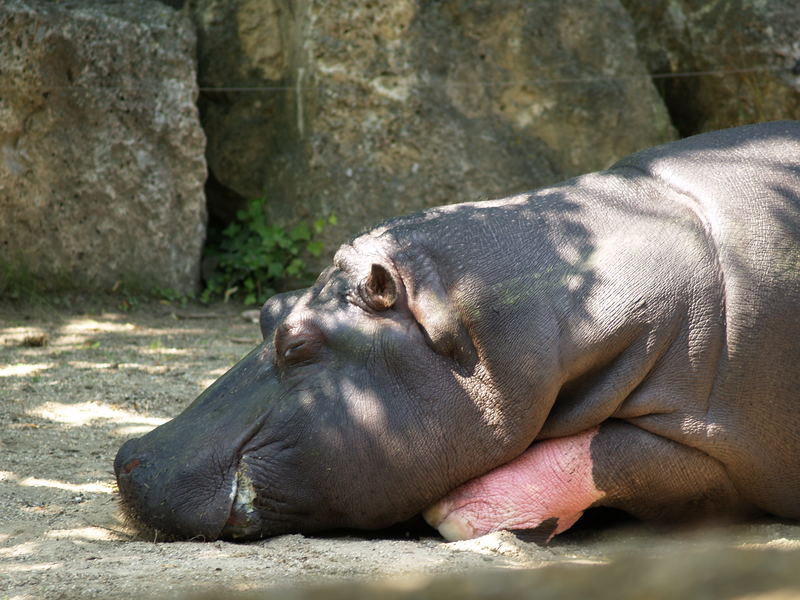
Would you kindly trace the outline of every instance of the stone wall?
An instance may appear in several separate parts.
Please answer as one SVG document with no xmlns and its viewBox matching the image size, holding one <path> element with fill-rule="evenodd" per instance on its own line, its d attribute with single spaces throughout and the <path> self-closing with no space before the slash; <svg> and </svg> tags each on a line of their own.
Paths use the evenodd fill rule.
<svg viewBox="0 0 800 600">
<path fill-rule="evenodd" d="M 641 55 L 651 72 L 665 75 L 695 73 L 691 76 L 665 77 L 657 80 L 673 120 L 683 136 L 751 123 L 782 119 L 800 119 L 800 7 L 795 0 L 733 0 L 721 2 L 699 2 L 692 0 L 622 0 L 634 20 L 637 40 Z"/>
<path fill-rule="evenodd" d="M 604 167 L 635 150 L 694 133 L 769 119 L 800 118 L 800 13 L 790 0 L 734 0 L 726 3 L 685 0 L 502 0 L 373 0 L 366 2 L 299 0 L 5 0 L 0 7 L 0 295 L 10 272 L 41 287 L 107 289 L 117 283 L 189 291 L 197 287 L 207 205 L 216 224 L 229 221 L 247 198 L 266 196 L 270 217 L 283 224 L 336 214 L 340 224 L 325 231 L 326 261 L 341 241 L 384 218 L 435 205 L 507 195 Z"/>
<path fill-rule="evenodd" d="M 342 225 L 326 233 L 329 254 L 348 236 L 383 219 L 434 205 L 496 197 L 559 181 L 569 176 L 601 168 L 638 149 L 673 139 L 677 134 L 637 52 L 633 24 L 618 0 L 539 1 L 509 0 L 502 2 L 452 0 L 432 3 L 415 0 L 382 0 L 366 3 L 316 1 L 190 0 L 187 7 L 198 27 L 203 120 L 209 139 L 208 158 L 212 181 L 210 207 L 224 217 L 238 199 L 266 195 L 271 216 L 283 222 L 335 213 Z"/>
<path fill-rule="evenodd" d="M 266 195 L 272 217 L 284 222 L 336 213 L 343 225 L 327 234 L 328 253 L 349 235 L 383 218 L 438 204 L 499 196 L 543 185 L 580 173 L 602 168 L 632 151 L 682 135 L 773 119 L 800 118 L 800 11 L 788 0 L 739 0 L 709 3 L 686 0 L 521 1 L 455 0 L 378 0 L 366 3 L 325 2 L 314 0 L 187 0 L 185 8 L 198 26 L 203 120 L 209 139 L 209 207 L 223 220 L 230 218 L 244 198 Z"/>
<path fill-rule="evenodd" d="M 123 2 L 4 0 L 0 6 L 0 278 L 0 292 L 17 285 L 48 289 L 110 289 L 117 283 L 143 289 L 168 288 L 184 293 L 196 289 L 206 220 L 204 139 L 196 106 L 197 88 L 194 58 L 195 36 L 189 19 L 152 0 L 127 0 Z"/>
</svg>

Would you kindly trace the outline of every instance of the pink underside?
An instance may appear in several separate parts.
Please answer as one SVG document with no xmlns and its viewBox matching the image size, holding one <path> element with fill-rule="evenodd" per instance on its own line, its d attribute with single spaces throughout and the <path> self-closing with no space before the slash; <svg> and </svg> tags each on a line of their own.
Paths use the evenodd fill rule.
<svg viewBox="0 0 800 600">
<path fill-rule="evenodd" d="M 557 519 L 556 527 L 550 537 L 566 530 L 578 520 L 584 511 L 605 495 L 594 485 L 590 443 L 599 430 L 594 428 L 573 436 L 537 442 L 516 459 L 482 476 L 467 482 L 425 511 L 424 516 L 447 540 L 469 539 L 500 530 L 520 530 L 533 529 L 553 518 Z"/>
</svg>

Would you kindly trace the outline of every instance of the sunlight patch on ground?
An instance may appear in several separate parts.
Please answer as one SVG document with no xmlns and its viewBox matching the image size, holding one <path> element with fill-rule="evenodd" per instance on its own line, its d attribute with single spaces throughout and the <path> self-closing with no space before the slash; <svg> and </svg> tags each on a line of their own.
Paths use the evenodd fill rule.
<svg viewBox="0 0 800 600">
<path fill-rule="evenodd" d="M 163 365 L 156 365 L 140 363 L 120 363 L 118 368 L 123 369 L 137 370 L 151 374 L 164 374 L 170 367 Z"/>
<path fill-rule="evenodd" d="M 80 318 L 72 320 L 61 328 L 61 332 L 68 334 L 97 333 L 98 332 L 125 332 L 134 330 L 136 326 L 130 323 L 101 322 L 85 318 Z"/>
<path fill-rule="evenodd" d="M 520 561 L 528 564 L 531 559 L 530 553 L 532 546 L 527 542 L 520 541 L 511 533 L 507 531 L 499 531 L 472 539 L 448 543 L 448 547 L 457 550 L 492 556 L 500 555 L 512 560 Z M 580 564 L 604 564 L 609 561 L 602 559 L 576 558 L 565 562 Z M 541 564 L 551 563 L 550 557 L 542 557 Z"/>
<path fill-rule="evenodd" d="M 152 425 L 130 425 L 132 426 L 127 426 L 116 428 L 113 433 L 118 436 L 123 437 L 141 436 L 153 430 L 156 427 Z M 161 419 L 161 421 L 165 422 L 169 419 Z"/>
<path fill-rule="evenodd" d="M 88 402 L 72 404 L 57 402 L 47 402 L 27 412 L 28 415 L 42 418 L 56 422 L 74 426 L 82 426 L 99 419 L 108 420 L 115 423 L 157 426 L 167 421 L 169 419 L 142 416 L 134 413 L 95 402 Z"/>
<path fill-rule="evenodd" d="M 114 488 L 110 482 L 96 481 L 91 483 L 77 484 L 69 483 L 56 480 L 33 478 L 35 477 L 28 477 L 19 482 L 19 486 L 34 487 L 48 487 L 60 489 L 78 493 L 97 493 L 114 494 Z"/>
<path fill-rule="evenodd" d="M 150 327 L 143 325 L 138 325 L 127 322 L 123 323 L 98 321 L 88 318 L 78 318 L 70 321 L 58 330 L 64 334 L 81 335 L 101 333 L 125 333 L 134 332 L 138 336 L 153 337 L 175 335 L 201 335 L 210 333 L 208 329 L 195 327 Z"/>
<path fill-rule="evenodd" d="M 18 343 L 29 337 L 36 337 L 47 336 L 45 328 L 29 326 L 30 327 L 14 327 L 0 328 L 0 344 Z"/>
<path fill-rule="evenodd" d="M 63 567 L 64 563 L 59 562 L 57 563 L 42 563 L 26 565 L 0 565 L 0 572 L 14 573 L 36 571 L 43 571 Z"/>
<path fill-rule="evenodd" d="M 0 367 L 0 377 L 24 376 L 33 374 L 53 367 L 53 363 L 41 363 L 37 364 L 19 364 Z"/>
<path fill-rule="evenodd" d="M 29 555 L 34 553 L 38 550 L 40 545 L 38 542 L 29 541 L 5 548 L 0 548 L 0 557 L 9 558 Z"/>
<path fill-rule="evenodd" d="M 54 346 L 63 347 L 76 346 L 87 343 L 95 337 L 108 334 L 125 334 L 148 338 L 156 338 L 153 343 L 158 344 L 157 338 L 161 336 L 201 334 L 208 333 L 204 329 L 180 328 L 167 328 L 157 329 L 139 326 L 128 322 L 122 323 L 97 321 L 89 318 L 78 318 L 70 321 L 65 325 L 59 328 L 51 343 Z M 9 334 L 19 335 L 10 330 Z"/>
<path fill-rule="evenodd" d="M 89 526 L 88 527 L 69 529 L 57 529 L 46 532 L 46 537 L 56 539 L 77 539 L 95 541 L 119 541 L 122 537 L 107 529 Z"/>
<path fill-rule="evenodd" d="M 760 550 L 767 549 L 790 550 L 795 550 L 800 549 L 800 540 L 783 538 L 779 538 L 760 543 L 747 543 L 739 544 L 738 547 L 744 549 L 753 549 Z"/>
<path fill-rule="evenodd" d="M 180 363 L 169 361 L 169 365 L 163 364 L 157 364 L 131 363 L 75 361 L 68 361 L 67 364 L 72 368 L 84 370 L 113 370 L 117 369 L 122 370 L 131 370 L 145 372 L 149 374 L 162 374 L 169 371 L 172 368 L 184 368 L 186 363 Z"/>
<path fill-rule="evenodd" d="M 143 348 L 139 350 L 139 353 L 146 355 L 174 355 L 185 356 L 194 354 L 194 349 L 183 349 L 167 347 L 156 347 L 154 348 Z"/>
<path fill-rule="evenodd" d="M 136 329 L 136 335 L 159 338 L 160 336 L 185 335 L 206 335 L 204 336 L 215 335 L 213 332 L 205 328 L 188 328 L 176 327 L 172 328 L 168 327 L 156 328 L 151 328 L 144 326 L 138 326 Z"/>
<path fill-rule="evenodd" d="M 77 361 L 68 361 L 68 365 L 73 368 L 78 369 L 91 369 L 102 370 L 119 367 L 118 363 L 99 362 Z"/>
<path fill-rule="evenodd" d="M 51 343 L 53 346 L 62 347 L 67 347 L 80 345 L 86 343 L 91 340 L 91 336 L 98 334 L 121 333 L 128 333 L 137 329 L 135 325 L 128 323 L 101 322 L 85 318 L 77 318 L 70 321 L 65 325 L 58 329 L 58 334 Z"/>
</svg>

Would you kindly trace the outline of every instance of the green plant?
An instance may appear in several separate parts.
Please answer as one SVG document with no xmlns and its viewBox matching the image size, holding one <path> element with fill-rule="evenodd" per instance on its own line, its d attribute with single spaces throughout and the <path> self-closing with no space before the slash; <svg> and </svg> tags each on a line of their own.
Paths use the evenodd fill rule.
<svg viewBox="0 0 800 600">
<path fill-rule="evenodd" d="M 176 291 L 171 288 L 156 288 L 153 292 L 162 304 L 171 305 L 176 305 L 185 308 L 191 300 L 196 298 L 195 294 L 191 292 L 187 294 Z"/>
<path fill-rule="evenodd" d="M 10 260 L 0 259 L 0 299 L 22 300 L 28 302 L 40 302 L 46 300 L 46 295 L 41 291 L 42 285 L 35 275 L 29 271 L 23 257 L 15 257 L 17 260 Z"/>
<path fill-rule="evenodd" d="M 244 304 L 254 304 L 262 302 L 275 293 L 281 282 L 288 279 L 304 281 L 309 279 L 312 274 L 307 269 L 306 261 L 308 257 L 318 257 L 324 248 L 322 242 L 314 238 L 328 225 L 336 225 L 336 216 L 332 215 L 326 219 L 317 219 L 311 223 L 301 222 L 289 229 L 268 222 L 264 208 L 265 198 L 258 198 L 250 201 L 245 209 L 238 211 L 236 220 L 215 237 L 211 231 L 209 242 L 204 251 L 206 263 L 211 266 L 211 273 L 206 275 L 205 288 L 200 297 L 201 301 L 208 303 L 213 297 L 222 297 L 227 301 L 230 297 L 242 293 Z"/>
</svg>

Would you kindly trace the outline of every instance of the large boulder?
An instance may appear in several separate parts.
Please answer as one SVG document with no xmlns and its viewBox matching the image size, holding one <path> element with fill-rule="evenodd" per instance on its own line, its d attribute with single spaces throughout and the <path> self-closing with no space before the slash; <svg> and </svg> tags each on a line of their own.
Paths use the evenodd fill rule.
<svg viewBox="0 0 800 600">
<path fill-rule="evenodd" d="M 657 80 L 677 127 L 686 135 L 762 121 L 800 118 L 800 44 L 797 33 L 800 29 L 800 8 L 795 0 L 739 0 L 709 3 L 692 0 L 622 0 L 634 20 L 638 44 L 651 72 L 666 76 Z M 681 74 L 670 78 L 671 73 Z"/>
<path fill-rule="evenodd" d="M 105 2 L 84 0 L 56 3 L 46 0 L 4 0 L 0 5 L 0 276 L 12 272 L 39 288 L 109 289 L 117 282 L 144 289 L 165 288 L 187 293 L 198 285 L 200 254 L 205 235 L 205 142 L 196 107 L 197 86 L 194 58 L 195 37 L 189 19 L 152 0 Z M 0 280 L 0 293 L 15 284 Z"/>
<path fill-rule="evenodd" d="M 238 209 L 244 206 L 246 200 L 264 195 L 267 168 L 277 157 L 291 153 L 298 141 L 293 126 L 294 89 L 290 88 L 290 55 L 303 44 L 294 27 L 295 16 L 289 6 L 290 0 L 187 0 L 187 10 L 195 21 L 198 37 L 198 76 L 202 91 L 199 104 L 204 128 L 209 139 L 207 154 L 209 166 L 209 181 L 207 187 L 210 216 L 224 222 L 231 220 Z"/>
<path fill-rule="evenodd" d="M 208 157 L 215 203 L 266 194 L 271 215 L 284 222 L 336 213 L 342 226 L 328 231 L 328 251 L 346 236 L 381 219 L 434 205 L 504 195 L 544 185 L 579 173 L 605 167 L 623 155 L 676 137 L 667 113 L 638 55 L 631 21 L 618 0 L 467 1 L 377 0 L 372 2 L 257 0 L 189 0 L 187 5 L 198 27 L 202 114 L 209 139 Z"/>
</svg>

